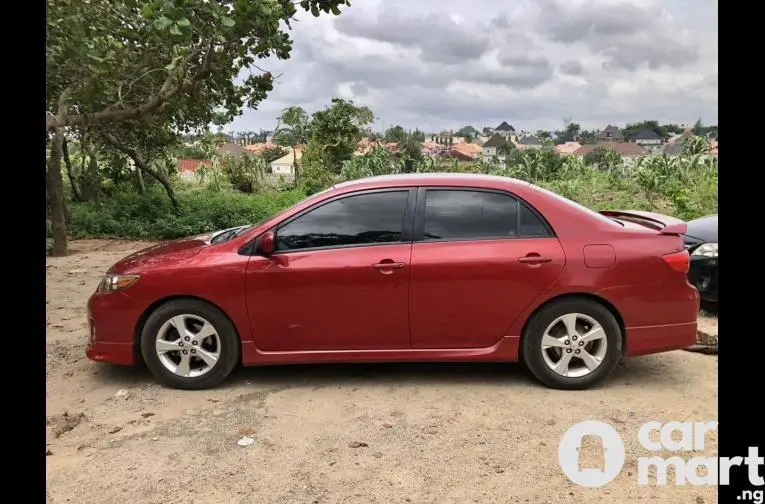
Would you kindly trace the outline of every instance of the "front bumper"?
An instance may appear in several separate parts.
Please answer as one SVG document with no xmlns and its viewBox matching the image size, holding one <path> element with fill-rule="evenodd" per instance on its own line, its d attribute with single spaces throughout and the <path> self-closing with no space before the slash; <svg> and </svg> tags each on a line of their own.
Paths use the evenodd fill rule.
<svg viewBox="0 0 765 504">
<path fill-rule="evenodd" d="M 688 275 L 689 282 L 698 290 L 701 298 L 703 301 L 717 302 L 718 296 L 718 258 L 704 257 L 697 257 L 691 256 L 690 267 Z"/>
<path fill-rule="evenodd" d="M 89 331 L 86 352 L 88 358 L 95 361 L 121 365 L 134 365 L 138 362 L 136 354 L 136 347 L 134 339 L 135 329 L 142 312 L 135 305 L 125 293 L 115 293 L 113 294 L 93 294 L 88 302 L 87 309 L 88 327 Z"/>
</svg>

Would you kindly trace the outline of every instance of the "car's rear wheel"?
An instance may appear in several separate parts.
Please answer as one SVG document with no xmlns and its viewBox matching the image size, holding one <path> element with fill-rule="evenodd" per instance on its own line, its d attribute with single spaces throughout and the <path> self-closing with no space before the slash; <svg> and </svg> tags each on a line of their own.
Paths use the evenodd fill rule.
<svg viewBox="0 0 765 504">
<path fill-rule="evenodd" d="M 538 312 L 530 322 L 523 337 L 522 350 L 524 362 L 535 377 L 548 387 L 569 390 L 589 388 L 609 377 L 615 370 L 622 356 L 622 335 L 620 327 L 615 317 L 605 306 L 592 300 L 581 298 L 570 298 L 551 303 Z"/>
<path fill-rule="evenodd" d="M 173 388 L 182 389 L 205 389 L 213 387 L 226 378 L 232 371 L 239 360 L 240 352 L 240 342 L 232 323 L 222 312 L 210 304 L 196 300 L 186 299 L 171 301 L 158 307 L 148 318 L 143 329 L 141 339 L 141 349 L 144 360 L 150 371 L 163 383 Z"/>
</svg>

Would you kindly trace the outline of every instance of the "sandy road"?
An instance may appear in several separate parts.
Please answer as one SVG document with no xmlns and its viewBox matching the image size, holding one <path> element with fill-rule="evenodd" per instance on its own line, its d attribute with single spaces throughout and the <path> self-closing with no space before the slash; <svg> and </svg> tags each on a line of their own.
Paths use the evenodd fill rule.
<svg viewBox="0 0 765 504">
<path fill-rule="evenodd" d="M 47 490 L 49 502 L 64 503 L 381 503 L 528 503 L 630 502 L 641 498 L 658 503 L 716 503 L 715 487 L 638 487 L 634 459 L 647 454 L 635 439 L 639 425 L 648 420 L 716 420 L 717 357 L 681 351 L 627 360 L 604 388 L 581 392 L 552 391 L 535 384 L 521 366 L 483 364 L 471 365 L 421 365 L 305 366 L 241 369 L 219 389 L 201 392 L 174 391 L 158 386 L 146 370 L 115 367 L 90 362 L 83 356 L 86 339 L 84 304 L 104 270 L 116 260 L 145 244 L 91 240 L 74 242 L 72 256 L 47 260 L 47 406 L 48 424 Z M 625 438 L 628 463 L 618 478 L 602 490 L 587 490 L 574 486 L 563 475 L 557 463 L 557 443 L 568 427 L 585 418 L 609 421 Z M 707 438 L 707 449 L 693 455 L 714 455 L 718 441 L 713 432 Z M 246 448 L 237 446 L 237 440 L 247 433 L 256 441 Z"/>
</svg>

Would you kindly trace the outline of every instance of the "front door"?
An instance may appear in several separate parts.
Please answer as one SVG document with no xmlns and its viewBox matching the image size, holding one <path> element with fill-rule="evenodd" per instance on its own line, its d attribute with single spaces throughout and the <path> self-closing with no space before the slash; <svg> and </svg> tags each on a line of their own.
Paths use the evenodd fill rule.
<svg viewBox="0 0 765 504">
<path fill-rule="evenodd" d="M 411 347 L 408 320 L 411 237 L 409 232 L 404 233 L 404 223 L 410 216 L 408 201 L 416 199 L 416 190 L 397 189 L 351 193 L 319 204 L 275 227 L 277 251 L 270 257 L 253 256 L 248 264 L 246 279 L 246 297 L 253 335 L 258 349 L 265 351 L 293 351 L 407 349 Z"/>
<path fill-rule="evenodd" d="M 497 343 L 520 313 L 562 273 L 565 262 L 563 249 L 545 222 L 528 206 L 507 193 L 474 189 L 427 189 L 424 203 L 419 203 L 412 254 L 410 288 L 410 324 L 413 348 L 483 348 Z"/>
</svg>

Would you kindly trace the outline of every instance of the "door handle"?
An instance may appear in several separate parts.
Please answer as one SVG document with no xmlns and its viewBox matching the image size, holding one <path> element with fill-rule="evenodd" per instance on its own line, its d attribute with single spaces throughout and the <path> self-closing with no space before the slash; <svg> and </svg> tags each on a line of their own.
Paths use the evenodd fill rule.
<svg viewBox="0 0 765 504">
<path fill-rule="evenodd" d="M 531 265 L 537 264 L 548 263 L 552 261 L 552 258 L 539 255 L 540 254 L 529 254 L 519 258 L 517 262 L 528 264 L 533 264 Z"/>
<path fill-rule="evenodd" d="M 388 262 L 382 261 L 372 265 L 372 268 L 376 270 L 386 270 L 403 269 L 405 266 L 405 264 L 401 262 L 394 262 L 392 261 Z"/>
</svg>

